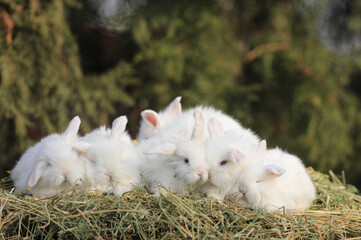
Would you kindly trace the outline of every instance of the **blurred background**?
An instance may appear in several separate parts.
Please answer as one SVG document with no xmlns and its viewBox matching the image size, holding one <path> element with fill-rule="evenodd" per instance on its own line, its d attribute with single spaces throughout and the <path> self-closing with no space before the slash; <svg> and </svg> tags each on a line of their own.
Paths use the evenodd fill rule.
<svg viewBox="0 0 361 240">
<path fill-rule="evenodd" d="M 199 104 L 212 105 L 235 117 L 246 127 L 251 128 L 272 147 L 278 146 L 302 158 L 306 165 L 314 167 L 318 171 L 327 172 L 331 169 L 340 176 L 344 169 L 347 181 L 361 188 L 361 0 L 207 0 L 186 0 L 180 1 L 158 0 L 47 0 L 0 0 L 0 177 L 4 177 L 27 148 L 43 137 L 51 133 L 64 131 L 70 119 L 76 115 L 82 118 L 81 135 L 100 125 L 110 126 L 113 119 L 124 114 L 129 117 L 128 130 L 134 138 L 137 134 L 141 111 L 147 108 L 158 110 L 162 109 L 177 96 L 181 96 L 184 109 Z"/>
</svg>

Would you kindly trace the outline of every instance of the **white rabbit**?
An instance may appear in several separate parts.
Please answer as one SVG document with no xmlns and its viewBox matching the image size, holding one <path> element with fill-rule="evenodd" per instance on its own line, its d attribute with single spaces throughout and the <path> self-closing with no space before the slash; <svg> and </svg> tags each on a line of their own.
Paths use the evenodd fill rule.
<svg viewBox="0 0 361 240">
<path fill-rule="evenodd" d="M 89 190 L 96 190 L 101 191 L 104 193 L 112 193 L 118 196 L 122 196 L 126 192 L 131 191 L 136 185 L 140 183 L 140 174 L 138 169 L 139 165 L 139 157 L 135 147 L 129 135 L 125 130 L 127 122 L 126 116 L 121 116 L 114 120 L 112 126 L 111 130 L 101 127 L 84 136 L 82 140 L 89 142 L 91 145 L 86 153 L 87 162 L 86 163 L 87 177 L 89 188 Z"/>
<path fill-rule="evenodd" d="M 194 112 L 194 119 L 192 136 L 183 139 L 179 138 L 171 138 L 167 139 L 157 138 L 152 138 L 146 141 L 143 141 L 138 144 L 138 150 L 144 154 L 144 159 L 141 170 L 144 179 L 148 186 L 148 190 L 152 193 L 159 195 L 160 192 L 165 192 L 159 187 L 162 186 L 174 192 L 183 194 L 187 193 L 188 185 L 196 187 L 203 184 L 208 178 L 208 165 L 206 161 L 203 141 L 204 129 L 204 120 L 200 112 Z"/>
<path fill-rule="evenodd" d="M 182 113 L 182 109 L 180 101 L 182 97 L 178 96 L 166 107 L 166 109 L 158 113 L 154 111 L 149 109 L 142 111 L 141 115 L 142 119 L 140 125 L 140 127 L 137 139 L 140 140 L 147 139 L 156 136 L 162 128 L 171 122 L 171 121 Z"/>
<path fill-rule="evenodd" d="M 220 200 L 223 200 L 228 193 L 233 190 L 236 181 L 242 169 L 242 165 L 240 165 L 238 159 L 244 156 L 236 149 L 242 149 L 243 154 L 254 151 L 258 148 L 265 147 L 255 139 L 249 138 L 245 131 L 238 129 L 227 131 L 225 132 L 221 123 L 217 119 L 213 118 L 208 121 L 208 130 L 211 138 L 207 140 L 205 144 L 206 148 L 206 153 L 209 166 L 209 180 L 197 190 L 200 192 L 208 194 L 207 195 Z"/>
<path fill-rule="evenodd" d="M 35 196 L 40 197 L 46 197 L 54 195 L 77 183 L 81 184 L 85 177 L 85 161 L 83 154 L 89 146 L 87 142 L 79 141 L 77 134 L 81 122 L 78 116 L 71 120 L 67 128 L 63 134 L 53 134 L 44 138 L 26 151 L 22 156 L 12 171 L 11 177 L 18 192 L 29 194 L 31 193 Z"/>
<path fill-rule="evenodd" d="M 301 161 L 296 157 L 277 149 L 267 150 L 265 139 L 259 143 L 256 141 L 250 142 L 248 137 L 243 137 L 243 132 L 234 130 L 225 132 L 219 121 L 212 119 L 208 124 L 208 129 L 212 138 L 206 142 L 206 148 L 210 170 L 209 171 L 209 178 L 199 191 L 204 193 L 217 199 L 223 199 L 228 195 L 236 196 L 237 201 L 241 204 L 258 209 L 272 210 L 281 208 L 283 206 L 287 209 L 292 209 L 305 210 L 310 206 L 315 198 L 315 189 Z"/>
<path fill-rule="evenodd" d="M 315 188 L 301 160 L 295 156 L 276 148 L 276 149 L 256 151 L 247 155 L 244 155 L 237 159 L 243 167 L 235 186 L 235 193 L 238 189 L 238 194 L 234 195 L 236 201 L 242 205 L 248 206 L 254 209 L 264 209 L 267 211 L 293 210 L 304 211 L 308 209 L 316 198 Z"/>
</svg>

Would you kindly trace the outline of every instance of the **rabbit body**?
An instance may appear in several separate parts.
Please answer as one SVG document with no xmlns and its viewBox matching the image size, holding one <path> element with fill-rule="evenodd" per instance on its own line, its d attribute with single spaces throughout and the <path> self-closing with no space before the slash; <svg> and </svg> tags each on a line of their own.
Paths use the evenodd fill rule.
<svg viewBox="0 0 361 240">
<path fill-rule="evenodd" d="M 209 165 L 209 180 L 198 190 L 217 199 L 234 198 L 239 204 L 251 207 L 255 209 L 264 209 L 268 211 L 277 210 L 283 207 L 288 210 L 299 210 L 303 211 L 310 207 L 315 197 L 315 189 L 311 180 L 307 173 L 303 164 L 300 159 L 277 148 L 268 151 L 264 140 L 258 143 L 253 141 L 241 131 L 237 130 L 224 131 L 222 124 L 214 118 L 213 120 L 208 122 L 208 128 L 209 132 L 212 137 L 206 142 L 206 148 Z"/>
<path fill-rule="evenodd" d="M 249 141 L 254 142 L 259 142 L 258 136 L 249 129 L 246 129 L 240 125 L 240 123 L 230 116 L 226 114 L 219 110 L 209 106 L 196 106 L 185 111 L 164 128 L 161 133 L 161 137 L 170 139 L 177 138 L 186 139 L 190 137 L 193 131 L 195 121 L 193 116 L 194 112 L 199 112 L 202 114 L 205 124 L 212 119 L 216 119 L 223 125 L 224 131 L 231 130 L 237 130 L 241 132 Z M 204 132 L 204 140 L 208 139 L 210 136 L 209 132 L 205 127 Z"/>
<path fill-rule="evenodd" d="M 264 209 L 268 211 L 277 210 L 293 210 L 304 211 L 310 207 L 316 198 L 315 188 L 303 164 L 300 159 L 293 155 L 285 152 L 277 148 L 266 151 L 260 159 L 258 155 L 253 159 L 246 162 L 237 182 L 237 186 L 240 193 L 237 198 L 239 203 L 256 209 Z"/>
<path fill-rule="evenodd" d="M 78 140 L 77 134 L 80 123 L 79 117 L 75 117 L 70 123 L 66 131 L 62 134 L 52 134 L 44 138 L 26 151 L 22 156 L 12 171 L 11 177 L 15 185 L 16 191 L 27 194 L 31 193 L 35 196 L 40 197 L 48 197 L 56 194 L 77 183 L 82 184 L 85 179 L 85 167 L 84 169 L 85 160 L 81 154 L 87 149 L 88 144 Z"/>
<path fill-rule="evenodd" d="M 137 139 L 140 141 L 151 138 L 155 136 L 163 135 L 163 138 L 176 137 L 183 139 L 189 138 L 193 130 L 194 122 L 193 113 L 197 111 L 201 112 L 206 122 L 212 118 L 218 119 L 224 127 L 225 130 L 238 129 L 244 132 L 245 137 L 248 137 L 252 141 L 259 141 L 259 137 L 249 129 L 246 129 L 240 125 L 240 123 L 230 116 L 222 112 L 222 111 L 209 106 L 198 106 L 190 108 L 183 112 L 182 111 L 181 102 L 181 97 L 176 97 L 166 108 L 166 109 L 158 113 L 152 110 L 144 110 L 141 114 L 142 118 Z M 209 137 L 207 132 L 205 132 L 205 138 Z"/>
</svg>

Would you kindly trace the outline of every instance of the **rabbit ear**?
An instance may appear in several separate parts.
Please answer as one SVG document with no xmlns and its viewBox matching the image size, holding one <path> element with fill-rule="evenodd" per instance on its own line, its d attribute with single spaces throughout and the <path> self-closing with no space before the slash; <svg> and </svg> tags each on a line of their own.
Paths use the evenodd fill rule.
<svg viewBox="0 0 361 240">
<path fill-rule="evenodd" d="M 70 142 L 72 142 L 76 139 L 77 135 L 81 122 L 81 121 L 79 117 L 80 116 L 76 116 L 70 121 L 68 126 L 64 133 L 64 135 L 65 135 L 69 138 Z"/>
<path fill-rule="evenodd" d="M 266 140 L 262 140 L 259 144 L 256 151 L 259 153 L 261 153 L 261 154 L 265 152 L 267 148 Z"/>
<path fill-rule="evenodd" d="M 173 118 L 179 116 L 182 112 L 182 107 L 180 102 L 181 100 L 181 96 L 178 96 L 168 105 L 165 111 L 165 112 L 168 116 Z"/>
<path fill-rule="evenodd" d="M 217 119 L 213 118 L 208 121 L 208 130 L 211 137 L 214 138 L 222 137 L 224 134 L 224 129 L 222 124 Z"/>
<path fill-rule="evenodd" d="M 124 133 L 128 120 L 126 116 L 120 116 L 113 121 L 112 126 L 111 132 L 110 135 L 110 139 L 115 139 L 119 140 L 123 133 Z"/>
<path fill-rule="evenodd" d="M 144 121 L 150 125 L 155 128 L 158 128 L 160 123 L 160 120 L 158 115 L 155 111 L 151 110 L 145 110 L 141 112 L 141 115 Z"/>
<path fill-rule="evenodd" d="M 246 155 L 242 153 L 237 149 L 236 148 L 232 148 L 228 151 L 227 156 L 227 158 L 237 164 L 239 164 L 245 161 L 246 157 Z"/>
<path fill-rule="evenodd" d="M 37 163 L 35 167 L 32 171 L 28 180 L 28 187 L 33 187 L 35 186 L 42 175 L 46 167 L 47 163 L 43 161 L 41 161 Z"/>
<path fill-rule="evenodd" d="M 149 149 L 144 151 L 143 153 L 147 155 L 155 154 L 168 155 L 172 155 L 176 152 L 178 148 L 176 144 L 170 143 L 164 143 L 153 146 L 151 149 Z"/>
<path fill-rule="evenodd" d="M 202 113 L 199 111 L 195 111 L 193 115 L 195 119 L 195 125 L 193 131 L 191 140 L 203 140 L 204 135 L 204 131 L 205 125 Z"/>
<path fill-rule="evenodd" d="M 91 146 L 91 144 L 85 141 L 78 141 L 73 144 L 72 145 L 72 149 L 77 152 L 78 156 L 85 155 L 88 151 Z"/>
<path fill-rule="evenodd" d="M 262 182 L 263 181 L 265 181 L 273 179 L 282 175 L 287 171 L 283 168 L 272 164 L 273 165 L 267 165 L 265 166 L 265 170 L 263 178 Z"/>
</svg>

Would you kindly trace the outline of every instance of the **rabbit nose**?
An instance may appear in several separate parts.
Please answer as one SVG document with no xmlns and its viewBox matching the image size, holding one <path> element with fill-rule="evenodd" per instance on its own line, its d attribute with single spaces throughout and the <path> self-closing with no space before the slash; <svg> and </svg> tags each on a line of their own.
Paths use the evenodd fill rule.
<svg viewBox="0 0 361 240">
<path fill-rule="evenodd" d="M 198 173 L 197 171 L 198 177 L 199 175 L 201 179 L 202 178 L 204 174 L 204 172 L 203 171 L 199 171 Z"/>
<path fill-rule="evenodd" d="M 112 181 L 113 176 L 113 172 L 111 171 L 109 171 L 104 175 L 108 176 L 110 181 Z"/>
<path fill-rule="evenodd" d="M 239 190 L 242 195 L 245 196 L 246 192 L 247 194 L 247 189 L 241 188 Z"/>
<path fill-rule="evenodd" d="M 67 172 L 63 172 L 63 174 L 62 174 L 65 180 L 69 179 L 68 178 L 69 173 Z"/>
</svg>

